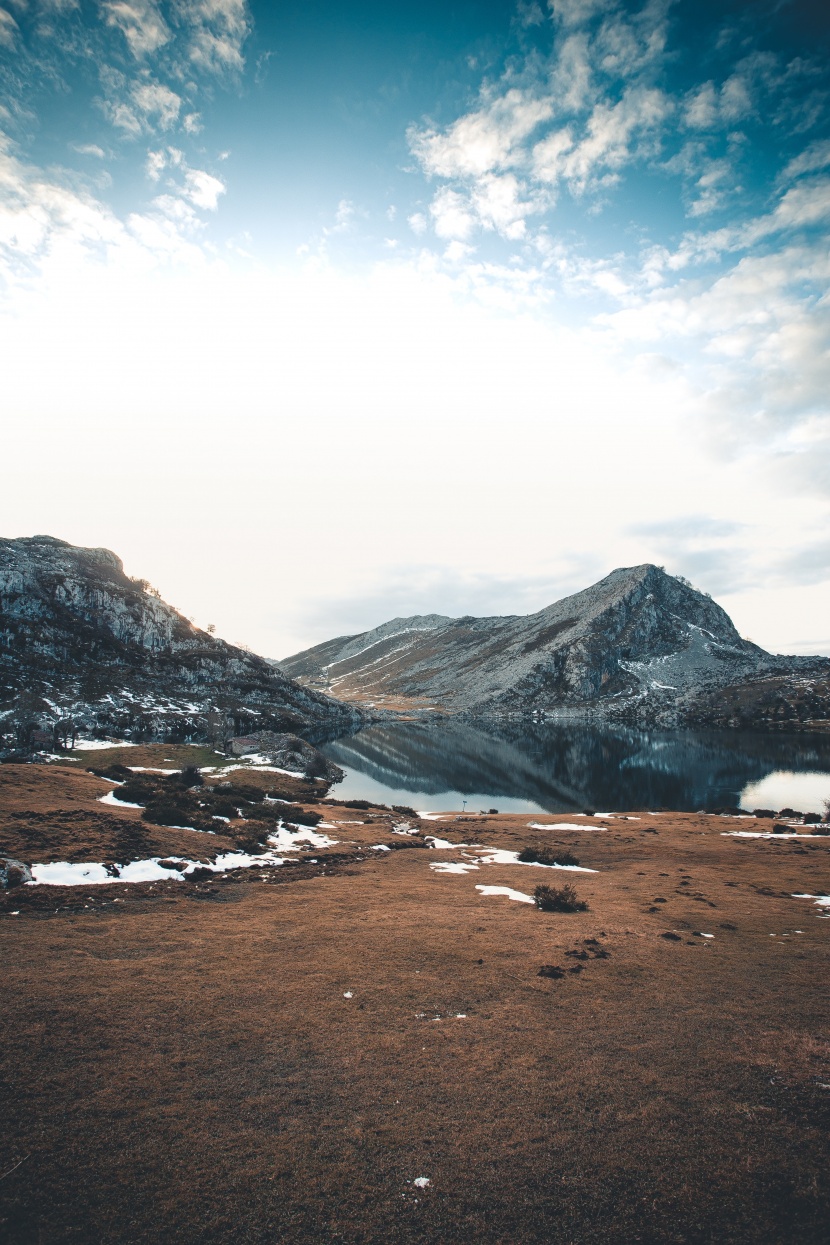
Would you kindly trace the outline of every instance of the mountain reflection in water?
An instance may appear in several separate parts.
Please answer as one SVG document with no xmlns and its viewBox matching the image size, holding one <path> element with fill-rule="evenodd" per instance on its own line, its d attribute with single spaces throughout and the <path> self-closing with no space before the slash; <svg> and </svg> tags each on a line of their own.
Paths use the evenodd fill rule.
<svg viewBox="0 0 830 1245">
<path fill-rule="evenodd" d="M 411 804 L 421 809 L 455 809 L 465 798 L 472 808 L 485 800 L 507 811 L 661 808 L 683 810 L 740 804 L 743 791 L 768 779 L 767 789 L 786 793 L 784 802 L 803 811 L 823 812 L 822 799 L 830 796 L 830 736 L 678 731 L 663 732 L 581 725 L 515 723 L 490 724 L 449 721 L 432 725 L 404 723 L 380 724 L 324 745 L 325 753 L 348 772 L 346 780 L 331 793 L 339 797 Z"/>
</svg>

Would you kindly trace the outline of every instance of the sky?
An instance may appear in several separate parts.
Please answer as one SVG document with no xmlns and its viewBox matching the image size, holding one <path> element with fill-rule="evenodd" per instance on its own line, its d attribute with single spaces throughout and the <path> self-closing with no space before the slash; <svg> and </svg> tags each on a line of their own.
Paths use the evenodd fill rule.
<svg viewBox="0 0 830 1245">
<path fill-rule="evenodd" d="M 653 561 L 715 596 L 747 637 L 775 652 L 830 654 L 830 12 L 814 0 L 517 0 L 399 0 L 394 6 L 371 0 L 0 0 L 0 535 L 51 534 L 80 545 L 109 547 L 196 623 L 273 658 L 407 614 L 527 614 L 617 568 Z"/>
</svg>

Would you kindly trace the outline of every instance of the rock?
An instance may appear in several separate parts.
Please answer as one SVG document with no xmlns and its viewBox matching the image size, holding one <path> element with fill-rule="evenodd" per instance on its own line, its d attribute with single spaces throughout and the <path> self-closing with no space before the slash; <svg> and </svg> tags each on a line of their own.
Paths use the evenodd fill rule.
<svg viewBox="0 0 830 1245">
<path fill-rule="evenodd" d="M 32 881 L 32 874 L 29 866 L 18 860 L 8 857 L 0 856 L 0 886 L 4 889 L 11 889 Z"/>
<path fill-rule="evenodd" d="M 267 755 L 269 762 L 279 768 L 301 772 L 307 778 L 320 778 L 332 784 L 341 781 L 345 776 L 344 771 L 326 758 L 324 754 L 305 740 L 294 734 L 277 734 L 270 732 L 262 732 L 256 736 L 258 743 L 258 750 Z"/>
</svg>

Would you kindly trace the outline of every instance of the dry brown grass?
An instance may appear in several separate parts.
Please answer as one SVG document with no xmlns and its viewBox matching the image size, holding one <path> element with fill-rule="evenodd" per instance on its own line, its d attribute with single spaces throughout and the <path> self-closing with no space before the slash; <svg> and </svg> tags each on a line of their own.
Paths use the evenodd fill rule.
<svg viewBox="0 0 830 1245">
<path fill-rule="evenodd" d="M 429 863 L 462 857 L 460 851 L 370 851 L 371 844 L 393 841 L 390 817 L 324 805 L 340 843 L 311 864 L 199 883 L 14 891 L 0 899 L 3 977 L 1 1174 L 31 1156 L 0 1182 L 0 1236 L 11 1245 L 45 1242 L 234 1242 L 367 1245 L 482 1241 L 488 1245 L 813 1242 L 826 1241 L 830 1062 L 827 984 L 829 923 L 791 892 L 830 889 L 830 844 L 724 839 L 728 818 L 666 814 L 640 821 L 609 822 L 603 834 L 529 831 L 526 817 L 500 816 L 422 826 L 454 841 L 573 849 L 597 874 L 575 874 L 588 913 L 552 914 L 475 891 L 478 882 L 531 891 L 538 881 L 563 877 L 528 866 L 487 866 L 465 876 L 435 874 Z M 52 774 L 24 767 L 2 787 L 3 807 L 50 800 L 54 811 L 85 806 L 90 779 L 64 776 L 64 805 Z M 563 967 L 560 979 L 538 977 L 542 964 Z"/>
</svg>

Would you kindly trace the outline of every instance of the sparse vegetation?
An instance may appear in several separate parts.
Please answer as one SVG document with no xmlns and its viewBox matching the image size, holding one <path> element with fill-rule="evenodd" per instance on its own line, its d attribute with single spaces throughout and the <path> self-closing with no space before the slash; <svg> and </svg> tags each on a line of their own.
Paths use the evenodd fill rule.
<svg viewBox="0 0 830 1245">
<path fill-rule="evenodd" d="M 536 887 L 534 893 L 534 899 L 538 910 L 549 912 L 571 913 L 587 911 L 588 907 L 586 902 L 580 901 L 574 888 L 570 884 L 557 888 L 542 884 Z"/>
<path fill-rule="evenodd" d="M 579 859 L 572 853 L 566 850 L 553 850 L 546 848 L 538 848 L 526 847 L 519 853 L 518 860 L 523 863 L 535 863 L 550 866 L 579 866 Z"/>
</svg>

